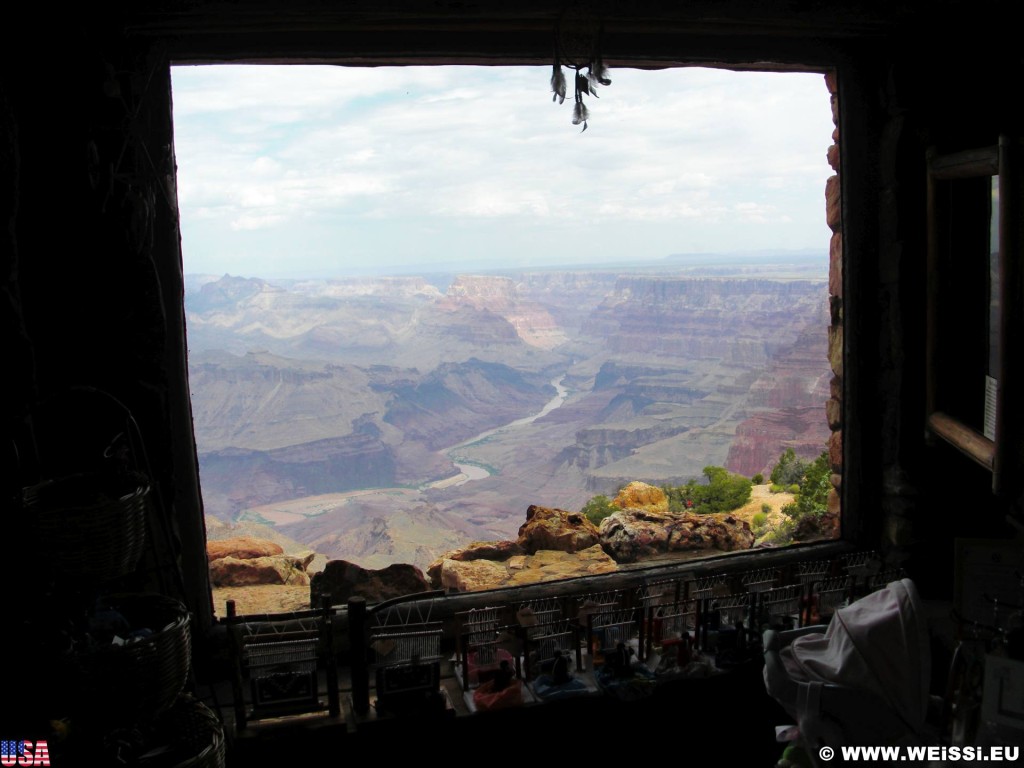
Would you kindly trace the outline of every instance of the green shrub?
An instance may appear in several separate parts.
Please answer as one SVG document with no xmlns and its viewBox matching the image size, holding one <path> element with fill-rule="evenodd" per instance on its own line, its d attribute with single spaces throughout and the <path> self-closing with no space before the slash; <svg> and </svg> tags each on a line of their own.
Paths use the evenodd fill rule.
<svg viewBox="0 0 1024 768">
<path fill-rule="evenodd" d="M 669 503 L 669 510 L 675 512 L 689 512 L 700 514 L 731 511 L 740 508 L 750 500 L 752 484 L 749 478 L 727 471 L 724 467 L 708 466 L 703 469 L 707 482 L 701 483 L 694 479 L 682 486 L 664 487 Z"/>
<path fill-rule="evenodd" d="M 790 485 L 787 489 L 788 492 L 794 495 L 800 493 L 801 486 L 795 483 Z"/>
<path fill-rule="evenodd" d="M 771 505 L 767 503 L 762 503 L 761 508 L 761 512 L 767 516 L 767 515 L 771 513 L 772 509 Z"/>
<path fill-rule="evenodd" d="M 599 526 L 601 521 L 613 513 L 619 510 L 606 495 L 596 495 L 589 500 L 580 511 L 595 525 Z"/>
<path fill-rule="evenodd" d="M 779 493 L 783 492 L 784 488 L 780 484 L 772 483 L 769 489 L 771 493 Z"/>
<path fill-rule="evenodd" d="M 823 451 L 813 462 L 807 464 L 801 483 L 797 486 L 794 501 L 783 506 L 781 510 L 788 518 L 765 536 L 764 542 L 774 545 L 782 546 L 798 541 L 812 539 L 820 533 L 821 522 L 827 510 L 827 500 L 832 487 L 830 479 L 831 467 L 827 451 Z"/>
<path fill-rule="evenodd" d="M 767 516 L 764 512 L 754 513 L 751 519 L 751 527 L 756 530 L 756 529 L 763 528 L 767 523 Z"/>
<path fill-rule="evenodd" d="M 810 538 L 818 533 L 821 521 L 827 510 L 828 497 L 832 487 L 830 479 L 831 465 L 826 450 L 809 465 L 806 474 L 793 503 L 785 505 L 782 510 L 791 518 L 793 525 L 792 534 L 803 540 Z"/>
<path fill-rule="evenodd" d="M 787 519 L 770 532 L 765 538 L 765 542 L 779 546 L 787 545 L 793 542 L 793 535 L 797 524 L 791 519 Z"/>
<path fill-rule="evenodd" d="M 764 483 L 764 477 L 762 473 L 756 473 L 751 479 L 752 484 L 756 485 L 760 485 Z"/>
</svg>

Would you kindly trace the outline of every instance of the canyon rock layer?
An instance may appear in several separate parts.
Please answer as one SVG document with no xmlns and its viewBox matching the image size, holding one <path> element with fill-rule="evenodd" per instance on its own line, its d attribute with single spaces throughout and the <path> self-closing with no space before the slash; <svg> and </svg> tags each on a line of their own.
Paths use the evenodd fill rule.
<svg viewBox="0 0 1024 768">
<path fill-rule="evenodd" d="M 271 283 L 250 277 L 190 278 L 186 298 L 193 410 L 206 512 L 222 521 L 267 523 L 317 552 L 374 570 L 402 562 L 425 568 L 442 554 L 476 541 L 513 540 L 530 505 L 576 511 L 594 494 L 614 496 L 620 486 L 638 478 L 654 485 L 685 483 L 713 464 L 748 475 L 767 471 L 787 446 L 809 459 L 825 448 L 829 432 L 824 409 L 828 394 L 826 258 L 811 269 L 790 265 L 698 269 L 665 264 L 623 275 L 608 269 Z"/>
</svg>

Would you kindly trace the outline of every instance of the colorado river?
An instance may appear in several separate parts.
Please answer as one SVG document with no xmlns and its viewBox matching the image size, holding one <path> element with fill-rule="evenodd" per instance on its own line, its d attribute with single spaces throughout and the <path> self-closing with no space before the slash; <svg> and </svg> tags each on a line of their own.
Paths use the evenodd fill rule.
<svg viewBox="0 0 1024 768">
<path fill-rule="evenodd" d="M 536 413 L 488 430 L 443 451 L 453 462 L 460 471 L 460 474 L 431 483 L 426 487 L 437 488 L 460 486 L 472 480 L 484 479 L 492 474 L 486 467 L 471 463 L 459 462 L 455 452 L 498 434 L 527 425 L 546 415 L 563 404 L 569 392 L 564 385 L 565 373 L 549 382 L 556 388 L 556 395 Z"/>
</svg>

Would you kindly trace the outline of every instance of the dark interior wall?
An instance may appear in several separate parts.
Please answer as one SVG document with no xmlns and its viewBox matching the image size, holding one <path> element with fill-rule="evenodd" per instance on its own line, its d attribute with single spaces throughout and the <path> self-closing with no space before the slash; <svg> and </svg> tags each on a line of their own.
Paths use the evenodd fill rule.
<svg viewBox="0 0 1024 768">
<path fill-rule="evenodd" d="M 17 173 L 4 174 L 5 190 L 0 217 L 5 223 L 3 339 L 11 397 L 4 399 L 4 499 L 10 503 L 18 488 L 49 478 L 96 468 L 104 463 L 103 450 L 116 434 L 137 426 L 131 461 L 153 478 L 158 522 L 151 533 L 156 553 L 143 564 L 135 586 L 155 588 L 185 598 L 202 619 L 205 606 L 194 597 L 208 592 L 204 574 L 178 568 L 182 555 L 194 562 L 205 553 L 187 383 L 168 62 L 150 49 L 83 29 L 52 33 L 48 40 L 60 56 L 27 59 L 16 46 L 6 47 L 0 89 L 6 118 L 2 135 L 5 163 Z M 5 541 L 32 541 L 24 519 L 5 519 Z M 46 591 L 46 578 L 25 585 Z"/>
<path fill-rule="evenodd" d="M 927 156 L 931 152 L 946 153 L 997 145 L 1000 135 L 1022 136 L 1020 99 L 1007 94 L 1006 86 L 1022 73 L 1022 56 L 997 42 L 998 35 L 981 35 L 968 15 L 960 34 L 924 29 L 894 37 L 875 85 L 878 105 L 878 259 L 868 258 L 874 287 L 861 295 L 860 307 L 874 313 L 877 333 L 874 392 L 863 397 L 879 404 L 877 431 L 860 455 L 865 464 L 877 461 L 875 479 L 867 484 L 880 489 L 879 541 L 899 553 L 928 595 L 947 597 L 953 593 L 955 538 L 960 537 L 1015 537 L 1019 530 L 1010 519 L 1020 519 L 1022 500 L 1019 472 L 998 495 L 992 494 L 993 475 L 945 442 L 927 437 L 925 413 L 928 268 Z M 972 307 L 964 286 L 964 320 Z M 955 366 L 949 377 L 966 375 Z M 980 379 L 974 394 L 980 403 Z"/>
</svg>

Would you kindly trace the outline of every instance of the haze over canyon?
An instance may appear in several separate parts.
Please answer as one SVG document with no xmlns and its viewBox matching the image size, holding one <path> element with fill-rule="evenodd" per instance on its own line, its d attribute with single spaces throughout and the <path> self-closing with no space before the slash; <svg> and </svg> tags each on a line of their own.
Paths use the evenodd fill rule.
<svg viewBox="0 0 1024 768">
<path fill-rule="evenodd" d="M 262 521 L 318 552 L 374 569 L 400 561 L 424 567 L 444 552 L 475 540 L 514 539 L 530 504 L 577 510 L 594 494 L 612 495 L 626 481 L 681 484 L 715 464 L 745 475 L 768 471 L 786 446 L 807 458 L 819 455 L 829 439 L 825 413 L 831 375 L 827 354 L 827 260 L 824 255 L 766 262 L 680 258 L 617 271 L 605 268 L 271 282 L 256 278 L 188 276 L 186 290 L 190 385 L 205 510 L 220 521 Z"/>
</svg>

